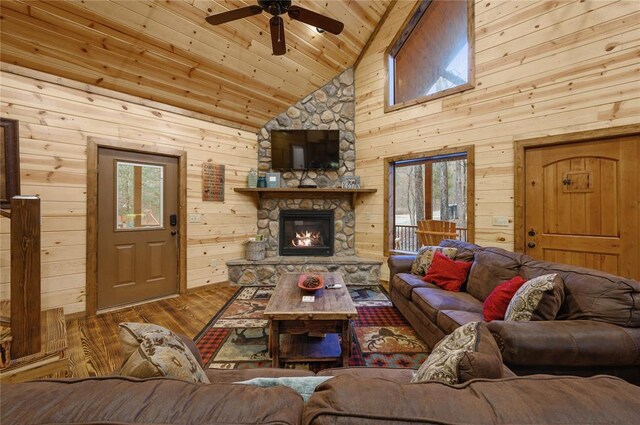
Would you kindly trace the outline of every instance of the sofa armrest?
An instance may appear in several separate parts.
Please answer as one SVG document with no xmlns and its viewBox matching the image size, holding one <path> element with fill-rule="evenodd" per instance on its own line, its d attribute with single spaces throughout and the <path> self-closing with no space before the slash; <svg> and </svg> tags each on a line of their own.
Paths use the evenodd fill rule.
<svg viewBox="0 0 640 425">
<path fill-rule="evenodd" d="M 411 267 L 416 256 L 414 255 L 393 255 L 388 258 L 388 265 L 390 270 L 389 283 L 392 280 L 394 275 L 398 273 L 407 273 L 411 271 Z"/>
<path fill-rule="evenodd" d="M 496 339 L 502 352 L 503 360 L 506 364 L 525 366 L 553 365 L 558 366 L 621 366 L 640 365 L 640 328 L 629 328 L 607 323 L 588 320 L 570 320 L 566 321 L 536 321 L 526 322 L 504 321 L 493 321 L 488 323 L 488 327 Z"/>
</svg>

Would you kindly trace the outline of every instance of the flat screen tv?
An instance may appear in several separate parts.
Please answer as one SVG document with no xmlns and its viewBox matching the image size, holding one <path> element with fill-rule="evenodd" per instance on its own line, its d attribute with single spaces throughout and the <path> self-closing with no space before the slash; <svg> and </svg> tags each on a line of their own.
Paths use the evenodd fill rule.
<svg viewBox="0 0 640 425">
<path fill-rule="evenodd" d="M 310 169 L 333 170 L 338 169 L 339 161 L 339 130 L 271 130 L 272 170 L 306 170 Z"/>
</svg>

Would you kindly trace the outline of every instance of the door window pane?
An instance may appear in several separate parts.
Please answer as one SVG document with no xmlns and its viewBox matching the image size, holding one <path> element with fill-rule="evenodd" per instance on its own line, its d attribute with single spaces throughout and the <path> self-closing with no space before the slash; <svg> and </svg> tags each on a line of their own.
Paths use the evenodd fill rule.
<svg viewBox="0 0 640 425">
<path fill-rule="evenodd" d="M 116 166 L 116 221 L 118 229 L 155 228 L 163 226 L 163 184 L 164 170 L 162 166 L 117 161 Z"/>
</svg>

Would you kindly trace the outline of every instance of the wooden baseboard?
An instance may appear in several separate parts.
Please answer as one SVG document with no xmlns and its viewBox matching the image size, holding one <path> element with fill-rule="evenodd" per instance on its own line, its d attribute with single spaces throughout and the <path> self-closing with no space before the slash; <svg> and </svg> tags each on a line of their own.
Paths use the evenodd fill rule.
<svg viewBox="0 0 640 425">
<path fill-rule="evenodd" d="M 204 285 L 193 288 L 187 288 L 187 294 L 190 294 L 198 292 L 203 290 L 212 289 L 221 285 L 229 285 L 231 284 L 227 281 L 223 281 L 221 282 L 217 282 Z"/>
</svg>

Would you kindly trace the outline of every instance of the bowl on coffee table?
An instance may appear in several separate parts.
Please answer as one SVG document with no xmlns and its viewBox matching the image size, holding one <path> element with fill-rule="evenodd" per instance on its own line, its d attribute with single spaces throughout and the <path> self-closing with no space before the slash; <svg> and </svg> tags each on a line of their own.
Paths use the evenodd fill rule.
<svg viewBox="0 0 640 425">
<path fill-rule="evenodd" d="M 324 280 L 322 275 L 312 274 L 302 274 L 298 280 L 298 285 L 302 290 L 311 292 L 316 291 L 324 287 Z"/>
</svg>

